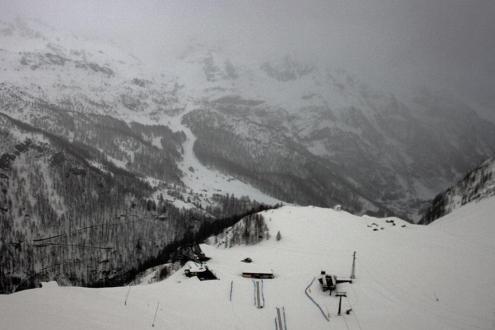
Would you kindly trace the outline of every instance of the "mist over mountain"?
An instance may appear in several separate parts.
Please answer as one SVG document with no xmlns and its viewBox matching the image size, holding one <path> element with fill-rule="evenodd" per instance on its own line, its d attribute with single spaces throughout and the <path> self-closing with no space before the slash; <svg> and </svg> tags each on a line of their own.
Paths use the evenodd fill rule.
<svg viewBox="0 0 495 330">
<path fill-rule="evenodd" d="M 272 327 L 282 330 L 312 324 L 313 328 L 366 329 L 466 328 L 489 329 L 492 322 L 494 258 L 493 233 L 495 150 L 495 3 L 457 0 L 379 0 L 243 1 L 61 1 L 0 1 L 0 320 L 0 326 L 16 329 L 75 327 L 129 329 L 149 327 L 223 329 Z M 91 319 L 81 318 L 81 311 L 91 312 Z"/>
<path fill-rule="evenodd" d="M 426 89 L 394 92 L 373 86 L 346 70 L 299 58 L 293 54 L 252 58 L 230 47 L 215 47 L 192 39 L 163 72 L 151 72 L 144 62 L 116 46 L 64 33 L 36 21 L 18 19 L 11 23 L 2 23 L 1 33 L 2 93 L 2 112 L 67 139 L 97 146 L 125 168 L 134 170 L 155 179 L 183 183 L 194 190 L 200 190 L 194 181 L 204 180 L 209 173 L 194 177 L 194 168 L 207 166 L 223 175 L 231 176 L 276 199 L 288 202 L 326 206 L 342 204 L 353 212 L 392 213 L 415 219 L 419 206 L 475 165 L 494 153 L 495 125 L 468 104 L 452 96 Z M 93 123 L 102 123 L 101 119 L 89 119 L 88 115 L 107 116 L 106 122 L 116 121 L 119 134 L 127 130 L 139 131 L 140 139 L 162 149 L 154 162 L 144 161 L 141 147 L 114 139 L 111 143 L 100 141 L 114 123 L 93 134 Z M 214 189 L 236 192 L 218 183 Z"/>
</svg>

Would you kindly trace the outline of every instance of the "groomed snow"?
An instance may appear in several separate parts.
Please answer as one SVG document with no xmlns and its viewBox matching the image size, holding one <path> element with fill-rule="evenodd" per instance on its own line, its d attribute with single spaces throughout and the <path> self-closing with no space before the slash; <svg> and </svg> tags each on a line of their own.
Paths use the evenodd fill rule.
<svg viewBox="0 0 495 330">
<path fill-rule="evenodd" d="M 285 207 L 264 213 L 273 238 L 253 246 L 242 246 L 226 249 L 203 245 L 204 252 L 212 258 L 208 263 L 209 267 L 221 280 L 200 282 L 195 278 L 186 278 L 181 270 L 162 282 L 149 285 L 126 287 L 99 289 L 50 286 L 0 297 L 0 329 L 151 329 L 156 308 L 159 303 L 154 329 L 275 329 L 276 306 L 285 306 L 288 329 L 493 329 L 495 325 L 495 285 L 495 246 L 493 242 L 495 231 L 495 197 L 480 202 L 469 204 L 428 226 L 411 225 L 394 218 L 395 226 L 384 219 L 354 216 L 347 213 L 313 207 Z M 345 277 L 349 276 L 354 249 L 357 253 L 356 281 L 352 284 L 343 284 L 339 290 L 347 291 L 348 299 L 344 299 L 343 310 L 354 308 L 350 315 L 336 316 L 338 299 L 321 292 L 316 281 L 309 294 L 330 314 L 330 322 L 326 321 L 313 303 L 305 296 L 304 289 L 324 269 L 327 273 Z M 274 271 L 276 279 L 263 281 L 265 308 L 259 310 L 254 306 L 252 280 L 239 277 L 242 271 L 253 266 Z M 239 261 L 247 257 L 254 259 L 250 266 Z M 279 229 L 283 238 L 277 242 L 274 237 Z M 232 303 L 228 299 L 232 280 L 233 282 Z M 123 304 L 128 293 L 127 305 Z"/>
</svg>

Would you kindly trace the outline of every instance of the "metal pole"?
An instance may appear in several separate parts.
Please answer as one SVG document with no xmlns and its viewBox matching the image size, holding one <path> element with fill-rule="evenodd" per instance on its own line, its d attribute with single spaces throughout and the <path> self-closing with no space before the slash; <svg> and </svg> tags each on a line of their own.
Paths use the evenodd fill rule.
<svg viewBox="0 0 495 330">
<path fill-rule="evenodd" d="M 350 278 L 353 279 L 355 279 L 355 267 L 356 255 L 356 251 L 354 251 L 353 256 L 353 260 L 351 274 Z"/>
<path fill-rule="evenodd" d="M 261 281 L 261 287 L 262 301 L 264 307 L 265 304 L 264 291 L 263 278 Z"/>
<path fill-rule="evenodd" d="M 338 314 L 340 317 L 341 313 L 341 308 L 342 296 L 339 296 L 339 303 Z"/>
<path fill-rule="evenodd" d="M 285 330 L 287 330 L 287 324 L 286 317 L 285 308 L 284 306 L 282 307 L 283 311 L 283 319 Z"/>
<path fill-rule="evenodd" d="M 155 322 L 157 314 L 159 307 L 159 303 L 158 301 L 155 313 L 153 320 L 152 327 L 156 326 L 155 325 Z"/>
<path fill-rule="evenodd" d="M 253 290 L 254 306 L 258 305 L 256 303 L 256 284 L 254 283 L 254 279 L 253 282 Z"/>
<path fill-rule="evenodd" d="M 282 318 L 281 314 L 280 309 L 279 307 L 276 307 L 277 315 L 278 322 L 279 324 L 279 328 L 282 330 L 284 330 L 284 327 L 282 322 Z"/>
<path fill-rule="evenodd" d="M 256 290 L 258 306 L 256 307 L 261 308 L 262 308 L 260 296 L 260 286 L 258 281 L 256 281 Z"/>
<path fill-rule="evenodd" d="M 124 305 L 127 305 L 127 301 L 130 293 L 131 288 L 129 284 L 128 289 L 125 299 Z"/>
</svg>

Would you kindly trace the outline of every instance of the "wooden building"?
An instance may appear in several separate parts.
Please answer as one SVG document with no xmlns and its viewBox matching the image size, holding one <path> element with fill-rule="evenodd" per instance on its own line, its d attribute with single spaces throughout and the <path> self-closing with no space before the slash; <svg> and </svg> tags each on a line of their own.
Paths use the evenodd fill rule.
<svg viewBox="0 0 495 330">
<path fill-rule="evenodd" d="M 271 272 L 243 272 L 242 275 L 242 277 L 248 278 L 265 279 L 272 279 L 274 278 L 274 274 Z"/>
</svg>

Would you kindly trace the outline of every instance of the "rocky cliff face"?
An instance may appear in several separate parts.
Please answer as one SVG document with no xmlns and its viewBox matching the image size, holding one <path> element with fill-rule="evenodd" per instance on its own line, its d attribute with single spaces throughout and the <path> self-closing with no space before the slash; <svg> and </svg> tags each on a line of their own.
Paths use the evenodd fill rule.
<svg viewBox="0 0 495 330">
<path fill-rule="evenodd" d="M 423 224 L 428 224 L 460 207 L 465 204 L 476 201 L 495 195 L 495 159 L 489 159 L 464 176 L 459 182 L 434 198 L 430 205 L 425 211 L 420 223 Z"/>
<path fill-rule="evenodd" d="M 91 146 L 102 152 L 117 166 L 140 174 L 169 182 L 179 183 L 182 174 L 177 164 L 182 159 L 182 144 L 185 139 L 184 132 L 174 132 L 169 127 L 162 125 L 147 125 L 134 122 L 126 122 L 107 115 L 79 112 L 74 104 L 67 104 L 59 105 L 47 102 L 43 99 L 32 95 L 20 88 L 3 83 L 0 86 L 0 108 L 2 112 L 45 131 L 64 138 L 70 141 Z"/>
</svg>

